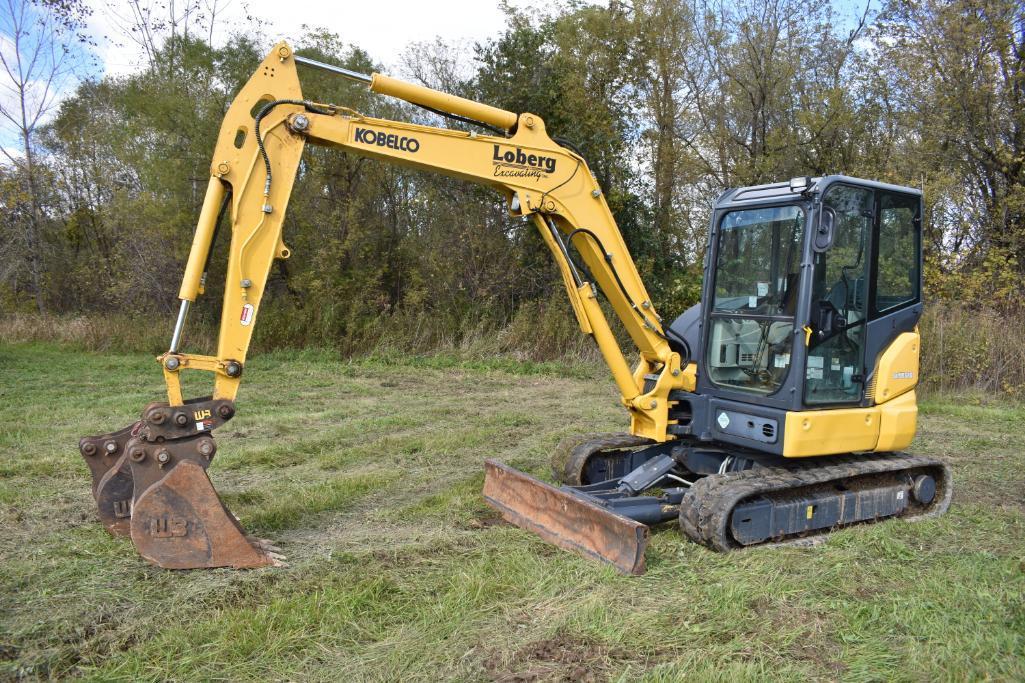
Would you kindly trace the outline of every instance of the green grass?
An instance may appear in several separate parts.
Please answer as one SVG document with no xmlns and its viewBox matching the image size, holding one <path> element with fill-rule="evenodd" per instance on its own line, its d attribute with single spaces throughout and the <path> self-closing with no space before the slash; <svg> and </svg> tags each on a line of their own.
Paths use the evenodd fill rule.
<svg viewBox="0 0 1025 683">
<path fill-rule="evenodd" d="M 843 530 L 819 548 L 758 550 L 720 556 L 683 540 L 671 524 L 654 531 L 643 577 L 626 577 L 545 544 L 526 532 L 498 523 L 479 495 L 484 457 L 495 457 L 539 475 L 559 438 L 577 432 L 622 430 L 625 422 L 612 385 L 599 368 L 386 356 L 351 362 L 321 351 L 258 355 L 249 364 L 236 418 L 219 432 L 219 452 L 210 473 L 219 491 L 249 530 L 275 541 L 290 557 L 288 569 L 165 572 L 144 563 L 127 540 L 109 537 L 95 520 L 86 469 L 75 449 L 78 436 L 123 427 L 150 401 L 161 399 L 161 377 L 152 358 L 34 344 L 0 346 L 0 678 L 86 677 L 96 680 L 682 680 L 1024 680 L 1025 670 L 1025 408 L 959 397 L 924 400 L 915 451 L 948 458 L 956 475 L 956 494 L 948 516 L 915 523 L 897 521 Z M 192 396 L 206 390 L 193 380 Z"/>
</svg>

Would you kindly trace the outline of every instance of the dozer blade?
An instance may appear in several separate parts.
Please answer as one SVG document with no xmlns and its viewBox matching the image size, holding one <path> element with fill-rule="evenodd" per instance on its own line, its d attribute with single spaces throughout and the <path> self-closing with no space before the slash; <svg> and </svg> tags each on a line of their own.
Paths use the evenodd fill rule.
<svg viewBox="0 0 1025 683">
<path fill-rule="evenodd" d="M 132 540 L 140 554 L 151 563 L 171 569 L 230 567 L 239 569 L 281 565 L 274 546 L 247 536 L 232 513 L 222 503 L 206 473 L 206 466 L 213 454 L 213 439 L 206 435 L 173 443 L 157 444 L 129 443 L 129 455 L 135 487 L 130 526 Z"/>
<path fill-rule="evenodd" d="M 586 557 L 607 562 L 625 574 L 643 574 L 645 570 L 645 551 L 648 539 L 648 526 L 612 512 L 564 490 L 556 488 L 496 461 L 485 460 L 485 480 L 483 493 L 487 503 L 500 512 L 506 520 L 522 528 L 537 534 L 547 541 Z"/>
</svg>

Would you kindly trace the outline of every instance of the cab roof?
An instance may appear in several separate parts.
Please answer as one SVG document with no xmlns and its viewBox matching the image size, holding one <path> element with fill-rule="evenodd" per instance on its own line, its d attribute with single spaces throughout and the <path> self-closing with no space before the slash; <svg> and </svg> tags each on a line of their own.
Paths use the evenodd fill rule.
<svg viewBox="0 0 1025 683">
<path fill-rule="evenodd" d="M 718 209 L 767 203 L 777 203 L 799 198 L 803 192 L 791 190 L 791 183 L 797 180 L 729 189 L 717 199 L 715 208 Z M 868 188 L 894 191 L 921 197 L 923 191 L 919 189 L 841 175 L 831 175 L 827 176 L 807 178 L 807 188 L 803 194 L 824 192 L 833 183 L 841 183 L 860 186 Z"/>
</svg>

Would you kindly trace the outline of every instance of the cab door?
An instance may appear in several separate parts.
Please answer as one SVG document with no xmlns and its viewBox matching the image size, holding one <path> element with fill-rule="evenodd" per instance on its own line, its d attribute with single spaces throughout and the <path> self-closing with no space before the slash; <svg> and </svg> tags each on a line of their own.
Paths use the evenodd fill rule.
<svg viewBox="0 0 1025 683">
<path fill-rule="evenodd" d="M 818 408 L 860 404 L 864 401 L 866 380 L 873 372 L 877 354 L 899 333 L 913 329 L 921 312 L 921 245 L 920 196 L 888 190 L 836 183 L 828 189 L 823 199 L 820 225 L 829 228 L 828 242 L 814 243 L 811 305 L 804 382 L 804 404 Z"/>
<path fill-rule="evenodd" d="M 865 337 L 868 317 L 872 246 L 871 239 L 875 213 L 875 192 L 868 188 L 842 184 L 835 184 L 828 188 L 824 197 L 820 217 L 820 227 L 827 227 L 830 232 L 828 242 L 817 241 L 813 248 L 813 278 L 807 355 L 804 377 L 804 398 L 806 404 L 823 407 L 833 404 L 857 404 L 862 397 Z"/>
</svg>

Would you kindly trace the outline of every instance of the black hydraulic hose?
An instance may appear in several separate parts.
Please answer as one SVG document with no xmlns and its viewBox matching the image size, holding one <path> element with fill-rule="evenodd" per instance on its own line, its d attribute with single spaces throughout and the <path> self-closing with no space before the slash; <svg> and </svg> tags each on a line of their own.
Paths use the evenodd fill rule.
<svg viewBox="0 0 1025 683">
<path fill-rule="evenodd" d="M 576 145 L 567 139 L 560 137 L 554 137 L 553 135 L 552 140 L 560 145 L 568 148 L 577 154 L 578 156 L 583 157 L 584 155 Z"/>
<path fill-rule="evenodd" d="M 254 130 L 258 147 L 264 162 L 266 174 L 266 178 L 264 192 L 265 196 L 269 195 L 272 177 L 272 173 L 271 164 L 260 133 L 260 128 L 263 118 L 275 107 L 281 104 L 289 104 L 302 106 L 309 112 L 320 114 L 333 114 L 330 110 L 322 109 L 315 106 L 312 102 L 305 100 L 284 99 L 269 102 L 261 108 L 254 118 Z"/>
<path fill-rule="evenodd" d="M 570 232 L 566 240 L 572 244 L 572 238 L 579 233 L 585 234 L 593 240 L 604 256 L 616 284 L 622 295 L 645 324 L 658 336 L 669 343 L 670 339 L 665 334 L 659 331 L 655 324 L 650 321 L 633 299 L 625 287 L 612 260 L 612 256 L 605 248 L 599 237 L 592 231 L 586 228 L 577 228 Z M 686 358 L 681 360 L 681 366 L 686 366 L 691 360 L 691 350 L 687 341 L 672 330 L 667 328 L 669 333 L 682 345 L 685 351 Z"/>
<path fill-rule="evenodd" d="M 507 136 L 507 131 L 498 128 L 483 122 L 440 110 L 418 103 L 412 103 L 420 108 L 440 116 L 462 123 L 481 127 L 503 137 Z"/>
<path fill-rule="evenodd" d="M 575 286 L 578 288 L 583 284 L 576 265 L 571 258 L 565 243 L 559 233 L 557 228 L 552 220 L 546 216 L 542 218 L 549 230 L 553 238 L 556 242 L 570 270 Z"/>
<path fill-rule="evenodd" d="M 550 194 L 561 188 L 570 182 L 576 175 L 581 165 L 581 161 L 578 157 L 576 160 L 576 164 L 573 171 L 569 177 L 554 187 L 544 191 L 541 196 L 539 204 L 542 211 L 543 210 L 546 197 Z"/>
</svg>

